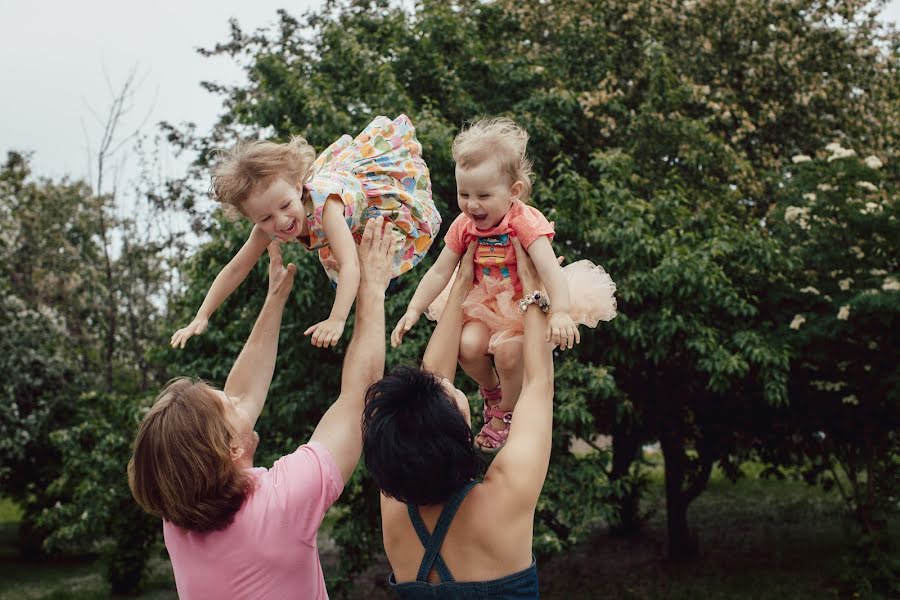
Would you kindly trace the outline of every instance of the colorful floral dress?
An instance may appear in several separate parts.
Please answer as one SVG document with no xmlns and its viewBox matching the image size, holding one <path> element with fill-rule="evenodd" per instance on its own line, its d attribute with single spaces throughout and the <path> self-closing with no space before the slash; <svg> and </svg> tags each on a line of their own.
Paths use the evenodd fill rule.
<svg viewBox="0 0 900 600">
<path fill-rule="evenodd" d="M 397 277 L 414 267 L 429 250 L 440 228 L 441 217 L 433 202 L 429 170 L 421 155 L 422 148 L 416 137 L 415 128 L 406 115 L 401 115 L 392 121 L 383 116 L 377 116 L 355 139 L 346 134 L 329 146 L 313 163 L 311 177 L 305 186 L 304 203 L 307 214 L 308 238 L 297 239 L 310 250 L 318 250 L 320 260 L 329 278 L 336 283 L 340 266 L 332 254 L 322 224 L 324 205 L 329 198 L 338 198 L 343 203 L 346 222 L 358 245 L 367 219 L 381 217 L 393 223 L 396 246 L 391 276 Z"/>
</svg>

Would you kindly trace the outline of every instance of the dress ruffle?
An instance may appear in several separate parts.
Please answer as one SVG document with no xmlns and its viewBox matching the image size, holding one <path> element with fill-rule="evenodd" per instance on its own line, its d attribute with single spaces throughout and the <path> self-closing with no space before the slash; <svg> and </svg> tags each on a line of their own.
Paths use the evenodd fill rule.
<svg viewBox="0 0 900 600">
<path fill-rule="evenodd" d="M 367 220 L 381 216 L 395 225 L 394 234 L 397 244 L 392 271 L 394 278 L 409 270 L 424 257 L 437 235 L 442 220 L 433 202 L 429 170 L 421 155 L 422 150 L 413 125 L 404 114 L 395 119 L 379 116 L 354 138 L 344 135 L 320 154 L 313 165 L 311 179 L 305 184 L 310 201 L 307 207 L 309 234 L 308 248 L 319 250 L 320 260 L 332 281 L 337 281 L 338 265 L 332 254 L 322 226 L 322 211 L 329 197 L 339 197 L 344 205 L 344 215 L 350 229 L 358 243 Z"/>
<path fill-rule="evenodd" d="M 463 303 L 464 322 L 479 321 L 485 324 L 491 333 L 488 351 L 493 353 L 495 348 L 501 344 L 521 340 L 524 333 L 524 318 L 517 304 L 523 294 L 516 292 L 511 280 L 484 277 L 481 282 L 474 284 Z M 562 271 L 568 285 L 571 305 L 570 315 L 577 324 L 595 328 L 599 321 L 609 321 L 616 316 L 617 304 L 615 296 L 616 285 L 604 268 L 587 260 L 581 260 L 564 267 Z M 457 274 L 454 273 L 449 283 L 426 311 L 426 318 L 438 321 L 444 309 Z"/>
</svg>

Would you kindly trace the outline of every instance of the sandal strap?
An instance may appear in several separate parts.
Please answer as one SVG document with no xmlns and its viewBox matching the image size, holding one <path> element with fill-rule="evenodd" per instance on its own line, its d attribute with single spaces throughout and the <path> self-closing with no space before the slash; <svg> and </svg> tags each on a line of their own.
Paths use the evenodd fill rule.
<svg viewBox="0 0 900 600">
<path fill-rule="evenodd" d="M 495 430 L 486 424 L 481 430 L 480 434 L 486 437 L 493 442 L 495 448 L 500 446 L 505 443 L 509 433 L 509 429 L 499 430 L 501 431 Z"/>
<path fill-rule="evenodd" d="M 512 421 L 512 411 L 504 411 L 497 406 L 492 406 L 487 408 L 484 412 L 486 421 L 489 418 L 497 418 L 503 420 L 508 426 Z"/>
<path fill-rule="evenodd" d="M 489 403 L 494 403 L 502 399 L 502 390 L 500 385 L 498 385 L 494 388 L 489 390 L 483 387 L 479 386 L 479 392 L 482 397 L 485 401 L 486 406 Z"/>
</svg>

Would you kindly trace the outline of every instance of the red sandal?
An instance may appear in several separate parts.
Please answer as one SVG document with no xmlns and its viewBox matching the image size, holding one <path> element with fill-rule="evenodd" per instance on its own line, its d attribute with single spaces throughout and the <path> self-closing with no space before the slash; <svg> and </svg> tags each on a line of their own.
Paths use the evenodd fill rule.
<svg viewBox="0 0 900 600">
<path fill-rule="evenodd" d="M 486 438 L 486 445 L 481 445 L 476 440 L 475 445 L 478 450 L 490 454 L 496 454 L 505 444 L 509 434 L 512 418 L 512 412 L 503 410 L 496 406 L 490 406 L 485 412 L 485 419 L 484 424 L 479 434 Z M 490 425 L 492 417 L 500 419 L 504 422 L 505 426 L 503 430 L 495 430 Z"/>
</svg>

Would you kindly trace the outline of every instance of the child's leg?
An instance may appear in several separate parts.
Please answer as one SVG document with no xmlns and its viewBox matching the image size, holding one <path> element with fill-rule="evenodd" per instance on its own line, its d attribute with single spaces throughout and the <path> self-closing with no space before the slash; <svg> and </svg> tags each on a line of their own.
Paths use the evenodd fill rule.
<svg viewBox="0 0 900 600">
<path fill-rule="evenodd" d="M 487 351 L 490 338 L 490 332 L 484 323 L 471 321 L 464 324 L 461 333 L 459 355 L 459 362 L 466 374 L 483 388 L 489 390 L 496 388 L 500 383 L 494 370 L 491 358 Z"/>
<path fill-rule="evenodd" d="M 498 407 L 502 412 L 513 412 L 522 389 L 524 372 L 523 365 L 522 344 L 518 342 L 506 342 L 496 347 L 494 354 L 494 365 L 498 374 L 503 395 Z M 506 430 L 507 426 L 501 418 L 493 417 L 489 426 L 496 431 Z M 476 443 L 482 446 L 488 444 L 482 434 L 476 437 Z"/>
</svg>

